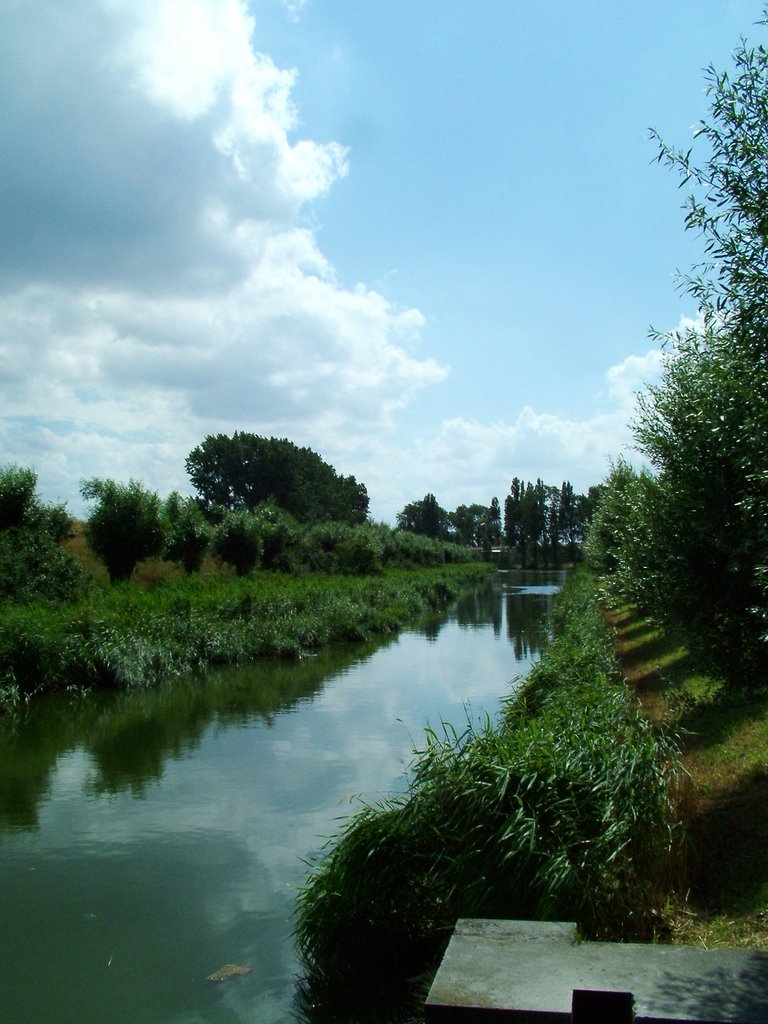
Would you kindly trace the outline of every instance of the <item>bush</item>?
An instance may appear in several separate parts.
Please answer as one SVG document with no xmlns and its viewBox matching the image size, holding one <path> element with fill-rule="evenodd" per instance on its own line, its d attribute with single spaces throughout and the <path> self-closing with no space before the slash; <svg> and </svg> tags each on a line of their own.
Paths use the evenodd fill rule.
<svg viewBox="0 0 768 1024">
<path fill-rule="evenodd" d="M 290 572 L 296 569 L 300 535 L 300 527 L 295 518 L 274 503 L 269 502 L 256 507 L 254 514 L 259 524 L 262 542 L 261 563 L 264 568 Z"/>
<path fill-rule="evenodd" d="M 187 573 L 199 571 L 211 541 L 211 529 L 196 501 L 191 498 L 184 499 L 175 491 L 164 502 L 165 537 L 164 556 L 171 561 L 180 562 Z"/>
<path fill-rule="evenodd" d="M 0 469 L 0 531 L 22 525 L 26 517 L 36 504 L 35 494 L 37 477 L 33 470 L 10 464 Z"/>
<path fill-rule="evenodd" d="M 243 508 L 226 513 L 214 536 L 213 547 L 215 554 L 223 561 L 233 566 L 238 576 L 244 576 L 258 565 L 262 550 L 262 525 L 259 518 L 252 512 Z"/>
<path fill-rule="evenodd" d="M 84 579 L 82 571 L 73 557 L 63 550 L 55 539 L 41 530 L 17 528 L 0 531 L 0 599 L 17 603 L 37 601 L 62 601 L 71 599 Z"/>
<path fill-rule="evenodd" d="M 82 580 L 82 573 L 74 559 L 61 549 L 60 541 L 71 535 L 72 520 L 62 505 L 45 505 L 36 496 L 36 475 L 32 470 L 9 465 L 0 471 L 0 599 L 15 602 L 66 600 L 71 597 Z"/>
<path fill-rule="evenodd" d="M 96 500 L 96 506 L 88 518 L 87 533 L 88 543 L 96 555 L 105 563 L 111 582 L 129 579 L 138 561 L 159 555 L 163 547 L 164 536 L 161 518 L 160 500 L 157 494 L 146 490 L 140 482 L 132 479 L 126 486 L 109 479 L 103 480 L 94 478 L 81 484 L 81 493 L 86 500 Z"/>
</svg>

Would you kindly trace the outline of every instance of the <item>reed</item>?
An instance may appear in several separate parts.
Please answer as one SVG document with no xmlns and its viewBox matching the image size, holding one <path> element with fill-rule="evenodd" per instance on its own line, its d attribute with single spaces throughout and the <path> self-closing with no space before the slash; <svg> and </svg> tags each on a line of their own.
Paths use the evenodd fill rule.
<svg viewBox="0 0 768 1024">
<path fill-rule="evenodd" d="M 298 896 L 295 937 L 307 971 L 307 987 L 319 1001 L 350 982 L 376 990 L 419 972 L 441 949 L 458 916 L 576 920 L 584 935 L 620 938 L 651 937 L 674 836 L 673 785 L 678 763 L 676 739 L 653 730 L 613 672 L 612 635 L 605 631 L 589 588 L 577 581 L 558 604 L 559 633 L 517 698 L 507 702 L 497 724 L 488 719 L 427 731 L 423 748 L 415 753 L 407 795 L 362 808 L 349 819 Z"/>
<path fill-rule="evenodd" d="M 12 703 L 62 687 L 144 687 L 204 665 L 241 663 L 262 656 L 296 656 L 336 642 L 365 639 L 400 628 L 425 611 L 444 604 L 464 588 L 487 576 L 488 567 L 464 565 L 416 571 L 392 570 L 373 577 L 302 575 L 262 572 L 241 579 L 188 575 L 158 581 L 148 589 L 129 583 L 89 588 L 79 601 L 70 603 L 7 605 L 0 608 L 0 702 Z"/>
</svg>

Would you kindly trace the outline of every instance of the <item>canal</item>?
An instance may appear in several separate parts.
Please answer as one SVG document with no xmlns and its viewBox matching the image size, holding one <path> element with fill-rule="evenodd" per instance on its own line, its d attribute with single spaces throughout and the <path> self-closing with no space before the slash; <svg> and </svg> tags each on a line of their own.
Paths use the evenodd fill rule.
<svg viewBox="0 0 768 1024">
<path fill-rule="evenodd" d="M 496 712 L 498 699 L 513 690 L 547 641 L 547 613 L 562 574 L 508 572 L 480 592 L 466 596 L 447 612 L 375 645 L 348 647 L 294 662 L 267 661 L 236 670 L 218 671 L 153 690 L 85 695 L 77 692 L 45 699 L 0 727 L 0 1020 L 12 1024 L 267 1024 L 296 1020 L 295 979 L 299 969 L 290 933 L 295 894 L 325 841 L 358 804 L 406 788 L 406 768 L 426 726 Z M 219 983 L 206 979 L 227 963 L 250 971 Z"/>
</svg>

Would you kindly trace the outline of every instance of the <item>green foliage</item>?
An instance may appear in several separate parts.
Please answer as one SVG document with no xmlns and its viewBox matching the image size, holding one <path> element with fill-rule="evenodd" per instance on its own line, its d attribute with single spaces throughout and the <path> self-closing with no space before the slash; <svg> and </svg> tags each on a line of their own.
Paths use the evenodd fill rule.
<svg viewBox="0 0 768 1024">
<path fill-rule="evenodd" d="M 516 554 L 517 561 L 524 567 L 536 567 L 541 563 L 558 567 L 561 560 L 561 548 L 565 544 L 568 561 L 574 562 L 580 557 L 578 545 L 583 541 L 593 508 L 593 501 L 590 495 L 576 495 L 570 481 L 563 481 L 559 488 L 546 484 L 539 478 L 535 484 L 514 477 L 504 503 L 504 540 L 507 547 Z"/>
<path fill-rule="evenodd" d="M 460 505 L 452 512 L 448 514 L 448 518 L 452 537 L 456 543 L 470 547 L 481 547 L 483 538 L 488 508 L 480 504 L 475 503 L 470 505 Z"/>
<path fill-rule="evenodd" d="M 37 476 L 33 470 L 10 464 L 0 469 L 0 530 L 21 526 L 36 504 L 35 494 L 37 481 Z"/>
<path fill-rule="evenodd" d="M 296 656 L 328 644 L 351 640 L 367 640 L 409 624 L 420 612 L 445 605 L 463 587 L 476 585 L 486 572 L 471 565 L 410 573 L 397 570 L 372 577 L 293 576 L 269 572 L 241 578 L 204 577 L 198 574 L 180 576 L 148 591 L 127 582 L 100 590 L 92 588 L 75 603 L 18 605 L 0 604 L 0 692 L 19 698 L 68 686 L 133 687 L 150 685 L 202 665 L 243 663 L 261 656 Z"/>
<path fill-rule="evenodd" d="M 71 534 L 72 521 L 63 506 L 43 504 L 36 495 L 37 477 L 33 470 L 11 465 L 0 469 L 0 600 L 19 602 L 65 600 L 71 597 L 82 581 L 82 574 L 75 562 L 60 546 L 60 542 Z"/>
<path fill-rule="evenodd" d="M 22 602 L 45 601 L 63 601 L 71 599 L 83 582 L 83 573 L 73 557 L 63 550 L 57 539 L 42 529 L 17 527 L 0 531 L 0 601 Z"/>
<path fill-rule="evenodd" d="M 445 725 L 440 733 L 430 730 L 412 768 L 408 793 L 362 809 L 350 819 L 299 896 L 296 930 L 299 949 L 309 974 L 309 989 L 321 1000 L 325 989 L 350 984 L 384 990 L 396 979 L 419 972 L 439 949 L 458 916 L 489 916 L 576 920 L 584 933 L 592 936 L 649 937 L 672 838 L 671 789 L 677 766 L 677 749 L 673 740 L 655 735 L 624 687 L 614 681 L 612 636 L 603 625 L 588 578 L 561 603 L 558 638 L 521 696 L 508 702 L 500 725 L 468 722 L 462 732 Z"/>
<path fill-rule="evenodd" d="M 194 499 L 184 499 L 175 491 L 166 500 L 163 507 L 165 542 L 164 557 L 172 561 L 180 562 L 187 573 L 199 571 L 211 541 L 211 528 Z"/>
<path fill-rule="evenodd" d="M 253 570 L 260 562 L 263 542 L 262 535 L 262 522 L 256 514 L 244 508 L 228 511 L 214 533 L 213 551 L 221 560 L 233 566 L 238 576 L 244 576 Z"/>
<path fill-rule="evenodd" d="M 297 557 L 300 544 L 301 528 L 296 519 L 273 502 L 268 502 L 257 507 L 255 514 L 259 523 L 262 541 L 261 564 L 265 568 L 283 571 L 292 571 L 298 567 Z"/>
<path fill-rule="evenodd" d="M 81 483 L 81 493 L 85 499 L 97 502 L 88 519 L 87 537 L 90 547 L 106 566 L 111 583 L 129 579 L 137 563 L 144 559 L 158 555 L 162 551 L 164 540 L 160 500 L 156 493 L 147 491 L 139 481 L 133 479 L 126 485 L 107 479 L 94 478 Z"/>
<path fill-rule="evenodd" d="M 687 202 L 686 228 L 702 233 L 708 261 L 682 279 L 683 288 L 698 301 L 702 312 L 702 325 L 666 336 L 667 354 L 661 383 L 642 395 L 634 427 L 638 447 L 655 468 L 655 479 L 613 473 L 600 505 L 591 545 L 597 567 L 611 574 L 614 585 L 659 619 L 682 625 L 691 641 L 691 652 L 734 687 L 762 686 L 768 666 L 768 529 L 768 460 L 766 456 L 768 372 L 768 233 L 768 51 L 743 44 L 734 52 L 734 72 L 707 71 L 710 113 L 695 134 L 705 145 L 703 162 L 660 141 L 659 157 L 679 172 L 683 185 L 693 187 Z"/>
<path fill-rule="evenodd" d="M 368 517 L 368 498 L 366 488 L 352 477 L 342 477 L 315 452 L 308 448 L 300 448 L 287 439 L 267 438 L 245 432 L 237 432 L 231 437 L 221 434 L 208 436 L 187 458 L 186 467 L 204 510 L 210 517 L 219 517 L 221 512 L 243 507 L 252 510 L 264 502 L 274 503 L 301 522 L 313 523 L 329 519 L 361 524 Z"/>
<path fill-rule="evenodd" d="M 426 536 L 433 539 L 445 538 L 447 532 L 448 514 L 438 503 L 434 495 L 428 492 L 420 501 L 409 503 L 398 513 L 396 518 L 398 529 L 408 531 Z"/>
</svg>

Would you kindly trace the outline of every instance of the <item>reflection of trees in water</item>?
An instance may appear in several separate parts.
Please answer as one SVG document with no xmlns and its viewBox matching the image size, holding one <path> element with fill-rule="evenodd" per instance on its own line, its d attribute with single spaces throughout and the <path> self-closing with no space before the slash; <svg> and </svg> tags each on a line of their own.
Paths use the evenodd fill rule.
<svg viewBox="0 0 768 1024">
<path fill-rule="evenodd" d="M 86 784 L 86 793 L 95 795 L 129 792 L 140 796 L 150 784 L 162 777 L 166 763 L 197 747 L 212 721 L 224 726 L 241 725 L 258 717 L 269 725 L 275 715 L 318 693 L 328 679 L 369 658 L 378 649 L 395 638 L 379 639 L 371 644 L 327 652 L 315 657 L 296 660 L 263 660 L 239 669 L 212 670 L 202 675 L 144 691 L 96 692 L 80 697 L 61 695 L 47 697 L 0 730 L 0 829 L 36 829 L 39 806 L 50 791 L 52 775 L 60 758 L 81 749 L 93 760 Z"/>
<path fill-rule="evenodd" d="M 507 594 L 505 604 L 507 636 L 514 649 L 516 660 L 531 660 L 539 656 L 549 640 L 549 614 L 552 604 L 552 595 L 527 594 L 519 592 Z"/>
<path fill-rule="evenodd" d="M 364 646 L 344 647 L 314 657 L 292 661 L 264 659 L 241 669 L 224 668 L 148 690 L 91 693 L 82 697 L 55 695 L 42 699 L 15 718 L 6 720 L 0 729 L 0 830 L 37 828 L 39 804 L 48 796 L 57 762 L 66 755 L 81 750 L 92 762 L 86 785 L 87 794 L 144 793 L 148 786 L 162 777 L 166 764 L 198 746 L 212 721 L 224 726 L 241 725 L 258 717 L 269 725 L 275 715 L 318 693 L 329 679 L 370 658 L 380 647 L 395 640 L 389 636 Z M 547 610 L 552 596 L 507 590 L 512 580 L 512 574 L 459 598 L 450 616 L 463 628 L 487 628 L 490 622 L 495 636 L 500 637 L 506 619 L 506 634 L 519 661 L 539 655 L 548 640 Z M 436 642 L 447 616 L 434 614 L 419 626 L 428 642 Z"/>
<path fill-rule="evenodd" d="M 489 621 L 500 621 L 500 591 L 498 585 L 489 584 L 481 589 L 461 596 L 457 600 L 454 612 L 454 617 L 459 625 L 469 627 L 485 627 Z"/>
</svg>

